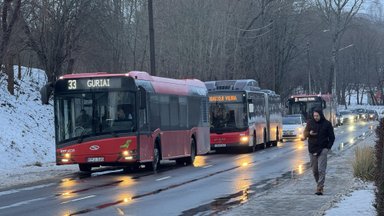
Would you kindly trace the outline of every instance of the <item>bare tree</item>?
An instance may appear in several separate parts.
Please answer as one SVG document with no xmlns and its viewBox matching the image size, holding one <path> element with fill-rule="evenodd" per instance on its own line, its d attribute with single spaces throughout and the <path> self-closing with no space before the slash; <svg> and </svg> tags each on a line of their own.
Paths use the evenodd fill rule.
<svg viewBox="0 0 384 216">
<path fill-rule="evenodd" d="M 8 90 L 13 96 L 14 92 L 14 82 L 13 59 L 13 55 L 10 49 L 9 50 L 9 45 L 12 39 L 12 33 L 15 25 L 20 16 L 21 0 L 4 0 L 2 7 L 2 14 L 1 21 L 2 26 L 1 30 L 2 30 L 0 53 L 0 65 L 1 67 L 5 61 L 5 70 L 8 77 Z"/>
<path fill-rule="evenodd" d="M 70 0 L 66 1 L 58 0 L 44 0 L 42 1 L 26 1 L 25 4 L 26 9 L 23 15 L 24 31 L 29 41 L 29 45 L 36 54 L 47 75 L 49 81 L 55 81 L 63 72 L 63 66 L 67 64 L 66 70 L 72 70 L 75 60 L 73 57 L 73 51 L 77 49 L 79 45 L 79 41 L 84 25 L 84 21 L 88 18 L 89 8 L 92 5 L 90 0 L 82 1 Z M 67 73 L 71 73 L 71 71 L 67 71 Z"/>
<path fill-rule="evenodd" d="M 365 0 L 315 0 L 316 6 L 318 7 L 320 14 L 328 25 L 330 29 L 332 36 L 332 45 L 331 56 L 330 69 L 328 87 L 328 92 L 332 92 L 336 95 L 336 82 L 338 62 L 339 53 L 340 47 L 340 43 L 343 35 L 348 25 L 359 10 L 364 1 Z M 334 89 L 334 92 L 331 90 Z"/>
</svg>

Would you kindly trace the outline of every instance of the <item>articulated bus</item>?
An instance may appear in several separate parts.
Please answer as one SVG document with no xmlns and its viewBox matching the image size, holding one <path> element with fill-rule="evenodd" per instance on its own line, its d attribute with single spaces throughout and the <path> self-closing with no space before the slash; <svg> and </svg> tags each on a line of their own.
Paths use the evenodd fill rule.
<svg viewBox="0 0 384 216">
<path fill-rule="evenodd" d="M 54 107 L 56 146 L 56 165 L 78 164 L 80 171 L 89 172 L 93 167 L 104 166 L 121 166 L 127 169 L 138 166 L 144 163 L 156 170 L 160 164 L 160 160 L 176 160 L 176 162 L 189 164 L 193 163 L 196 155 L 205 154 L 210 150 L 209 139 L 208 105 L 207 90 L 203 82 L 195 79 L 180 80 L 151 76 L 145 72 L 134 71 L 124 74 L 94 73 L 64 75 L 53 84 L 47 85 L 41 90 L 43 104 L 47 104 L 50 95 L 54 90 Z"/>
<path fill-rule="evenodd" d="M 280 100 L 280 96 L 269 90 L 261 90 L 255 80 L 224 80 L 220 81 L 209 81 L 205 82 L 208 89 L 210 121 L 210 133 L 211 131 L 210 141 L 212 150 L 219 150 L 229 148 L 244 148 L 251 152 L 256 150 L 257 147 L 265 148 L 271 145 L 276 145 L 281 138 L 282 132 L 282 112 Z"/>
<path fill-rule="evenodd" d="M 324 114 L 325 118 L 331 122 L 334 127 L 336 123 L 336 119 L 337 103 L 330 94 L 320 94 L 318 95 L 294 95 L 289 98 L 287 102 L 287 114 L 302 114 L 305 118 L 307 122 L 310 119 L 315 108 L 322 109 Z"/>
</svg>

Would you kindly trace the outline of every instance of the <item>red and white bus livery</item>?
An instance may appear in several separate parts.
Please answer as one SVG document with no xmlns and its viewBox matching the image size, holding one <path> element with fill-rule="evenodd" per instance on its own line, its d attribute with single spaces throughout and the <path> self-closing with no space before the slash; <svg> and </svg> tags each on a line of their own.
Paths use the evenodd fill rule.
<svg viewBox="0 0 384 216">
<path fill-rule="evenodd" d="M 193 163 L 196 155 L 206 153 L 210 150 L 209 139 L 208 105 L 207 90 L 203 82 L 195 79 L 189 79 L 181 80 L 151 76 L 145 72 L 134 71 L 124 74 L 93 73 L 65 75 L 53 84 L 47 85 L 41 90 L 43 103 L 48 103 L 48 99 L 52 89 L 54 93 L 54 105 L 56 148 L 56 161 L 57 165 L 78 164 L 81 171 L 91 171 L 92 167 L 103 166 L 137 166 L 142 163 L 146 163 L 156 170 L 162 159 L 173 160 L 184 163 Z"/>
<path fill-rule="evenodd" d="M 261 90 L 255 80 L 223 80 L 221 81 L 211 81 L 205 82 L 209 92 L 210 133 L 211 149 L 217 150 L 234 147 L 241 148 L 246 148 L 250 151 L 254 151 L 259 146 L 264 148 L 271 144 L 275 146 L 281 137 L 282 131 L 282 118 L 280 96 L 269 90 Z"/>
</svg>

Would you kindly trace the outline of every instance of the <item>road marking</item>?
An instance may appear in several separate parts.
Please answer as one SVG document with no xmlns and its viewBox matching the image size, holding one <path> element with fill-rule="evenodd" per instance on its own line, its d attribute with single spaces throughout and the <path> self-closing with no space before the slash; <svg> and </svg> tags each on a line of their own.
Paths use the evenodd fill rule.
<svg viewBox="0 0 384 216">
<path fill-rule="evenodd" d="M 12 204 L 13 205 L 4 206 L 0 207 L 0 210 L 6 209 L 8 208 L 17 207 L 19 206 L 28 204 L 33 202 L 40 201 L 48 198 L 46 197 L 41 197 L 43 198 L 38 198 L 30 200 L 28 200 Z"/>
<path fill-rule="evenodd" d="M 17 193 L 23 191 L 29 191 L 31 190 L 43 188 L 55 185 L 58 183 L 50 183 L 48 184 L 40 185 L 29 187 L 18 189 L 14 189 L 0 192 L 0 196 L 8 195 L 10 194 Z"/>
<path fill-rule="evenodd" d="M 74 202 L 82 200 L 91 198 L 97 196 L 95 195 L 92 195 L 84 197 L 71 200 L 66 201 L 61 203 L 62 204 L 71 203 L 69 202 Z"/>
<path fill-rule="evenodd" d="M 160 181 L 171 178 L 171 176 L 167 176 L 162 178 L 156 179 L 156 181 Z"/>
<path fill-rule="evenodd" d="M 203 167 L 201 167 L 205 169 L 206 168 L 212 167 L 214 165 L 207 165 Z"/>
</svg>

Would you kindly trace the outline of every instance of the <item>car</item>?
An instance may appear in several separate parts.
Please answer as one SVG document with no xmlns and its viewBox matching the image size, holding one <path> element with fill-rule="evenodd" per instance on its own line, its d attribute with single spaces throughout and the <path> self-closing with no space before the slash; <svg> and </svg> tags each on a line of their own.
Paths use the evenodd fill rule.
<svg viewBox="0 0 384 216">
<path fill-rule="evenodd" d="M 358 115 L 358 119 L 361 120 L 367 120 L 368 114 L 368 110 L 363 108 L 360 108 L 352 110 L 352 112 L 357 114 Z"/>
<path fill-rule="evenodd" d="M 288 115 L 283 117 L 283 134 L 282 139 L 285 140 L 290 140 L 299 139 L 303 141 L 304 139 L 304 131 L 306 124 L 304 117 L 300 114 L 296 114 L 298 115 Z"/>
<path fill-rule="evenodd" d="M 352 123 L 356 122 L 357 118 L 357 116 L 349 110 L 343 110 L 339 112 L 343 121 L 344 124 L 351 123 Z"/>
<path fill-rule="evenodd" d="M 375 110 L 368 110 L 367 115 L 367 119 L 370 120 L 378 120 L 379 116 L 378 118 L 378 112 Z"/>
</svg>

